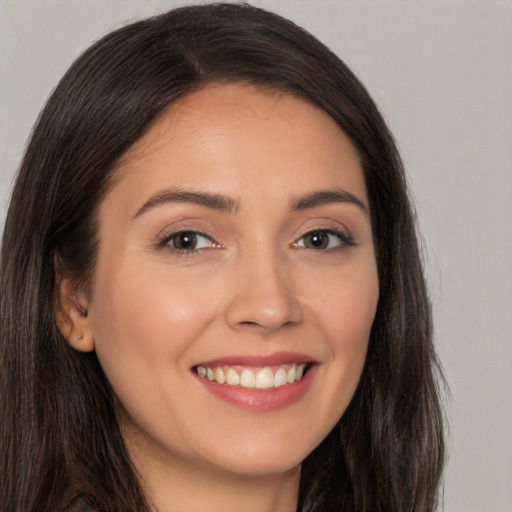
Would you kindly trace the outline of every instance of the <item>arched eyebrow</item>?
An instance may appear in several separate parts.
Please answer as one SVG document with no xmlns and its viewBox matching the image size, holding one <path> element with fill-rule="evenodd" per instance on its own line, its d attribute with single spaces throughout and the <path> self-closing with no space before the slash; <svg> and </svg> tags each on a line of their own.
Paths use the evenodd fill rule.
<svg viewBox="0 0 512 512">
<path fill-rule="evenodd" d="M 223 194 L 174 188 L 158 192 L 149 198 L 133 217 L 136 218 L 152 208 L 162 205 L 172 203 L 190 203 L 225 212 L 232 213 L 238 211 L 239 202 L 231 197 Z"/>
<path fill-rule="evenodd" d="M 240 201 L 224 194 L 175 188 L 170 188 L 158 192 L 149 198 L 137 212 L 134 217 L 134 219 L 138 217 L 147 211 L 158 206 L 171 203 L 190 203 L 221 211 L 228 213 L 237 213 L 240 206 Z M 326 190 L 316 191 L 309 194 L 292 200 L 290 207 L 292 211 L 305 210 L 338 203 L 350 203 L 359 207 L 367 216 L 368 210 L 364 203 L 353 194 L 343 189 Z"/>
<path fill-rule="evenodd" d="M 327 190 L 316 191 L 307 195 L 296 199 L 292 201 L 291 210 L 303 210 L 315 208 L 331 204 L 342 203 L 350 203 L 355 205 L 358 207 L 368 216 L 368 209 L 365 204 L 361 200 L 351 193 L 342 189 Z"/>
</svg>

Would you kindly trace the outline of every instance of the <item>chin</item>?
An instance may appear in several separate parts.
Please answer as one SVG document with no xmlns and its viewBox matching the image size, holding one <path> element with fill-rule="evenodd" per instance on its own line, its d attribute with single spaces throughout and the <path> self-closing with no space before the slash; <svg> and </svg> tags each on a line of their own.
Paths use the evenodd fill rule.
<svg viewBox="0 0 512 512">
<path fill-rule="evenodd" d="M 249 442 L 238 442 L 230 443 L 229 447 L 217 445 L 207 456 L 211 463 L 218 467 L 235 474 L 249 476 L 261 476 L 281 474 L 287 473 L 298 469 L 303 461 L 314 449 L 318 443 L 313 442 L 299 446 L 295 443 L 290 443 L 286 438 L 266 442 L 262 438 Z"/>
<path fill-rule="evenodd" d="M 253 477 L 261 477 L 285 474 L 299 470 L 304 457 L 298 457 L 294 459 L 290 457 L 286 460 L 259 456 L 254 456 L 236 460 L 229 460 L 223 461 L 222 466 L 226 471 L 242 476 Z"/>
</svg>

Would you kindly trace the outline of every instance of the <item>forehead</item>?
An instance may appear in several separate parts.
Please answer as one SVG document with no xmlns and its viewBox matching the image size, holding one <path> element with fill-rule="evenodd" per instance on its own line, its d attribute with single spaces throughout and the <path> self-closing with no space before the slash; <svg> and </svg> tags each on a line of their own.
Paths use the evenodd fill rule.
<svg viewBox="0 0 512 512">
<path fill-rule="evenodd" d="M 249 192 L 259 184 L 268 189 L 269 179 L 284 194 L 307 193 L 317 182 L 319 187 L 339 186 L 340 182 L 361 195 L 366 203 L 366 193 L 360 160 L 355 147 L 335 122 L 323 111 L 304 100 L 282 92 L 257 88 L 238 84 L 224 84 L 210 86 L 185 96 L 165 112 L 133 146 L 124 156 L 117 167 L 118 181 L 140 181 L 140 190 L 154 186 L 198 187 L 223 188 L 222 192 L 237 194 L 241 189 Z"/>
</svg>

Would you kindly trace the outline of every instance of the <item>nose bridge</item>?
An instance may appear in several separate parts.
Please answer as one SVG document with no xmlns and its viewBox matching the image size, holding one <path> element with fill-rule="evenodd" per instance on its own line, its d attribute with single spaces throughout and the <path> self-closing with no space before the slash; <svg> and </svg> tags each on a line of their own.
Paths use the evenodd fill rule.
<svg viewBox="0 0 512 512">
<path fill-rule="evenodd" d="M 302 311 L 296 292 L 292 269 L 284 254 L 274 247 L 261 246 L 256 250 L 245 250 L 239 256 L 236 267 L 234 294 L 226 312 L 228 322 L 233 326 L 251 325 L 257 326 L 266 331 L 274 331 L 289 323 L 299 323 L 302 319 Z"/>
</svg>

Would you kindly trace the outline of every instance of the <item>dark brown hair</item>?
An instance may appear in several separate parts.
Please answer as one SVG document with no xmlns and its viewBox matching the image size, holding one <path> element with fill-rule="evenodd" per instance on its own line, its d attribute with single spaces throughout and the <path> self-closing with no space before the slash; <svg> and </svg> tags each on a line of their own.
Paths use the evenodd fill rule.
<svg viewBox="0 0 512 512">
<path fill-rule="evenodd" d="M 301 512 L 363 511 L 430 512 L 435 508 L 444 456 L 442 417 L 439 395 L 440 374 L 432 342 L 431 317 L 415 229 L 415 223 L 401 162 L 394 140 L 369 94 L 344 63 L 308 33 L 276 15 L 248 6 L 224 4 L 183 8 L 121 28 L 95 43 L 72 65 L 51 96 L 36 125 L 17 177 L 5 227 L 1 256 L 0 399 L 0 505 L 6 511 L 54 512 L 70 487 L 92 493 L 106 511 L 139 512 L 151 510 L 126 451 L 116 415 L 115 398 L 94 353 L 75 352 L 58 332 L 53 315 L 57 274 L 56 263 L 83 286 L 89 283 L 95 266 L 97 209 L 111 182 L 117 162 L 163 112 L 178 99 L 211 83 L 237 82 L 284 92 L 303 98 L 329 114 L 356 146 L 364 169 L 377 256 L 380 296 L 365 366 L 357 392 L 338 425 L 303 464 L 299 499 Z"/>
</svg>

